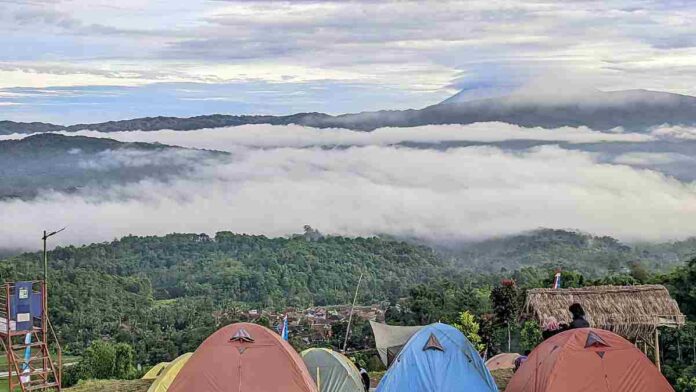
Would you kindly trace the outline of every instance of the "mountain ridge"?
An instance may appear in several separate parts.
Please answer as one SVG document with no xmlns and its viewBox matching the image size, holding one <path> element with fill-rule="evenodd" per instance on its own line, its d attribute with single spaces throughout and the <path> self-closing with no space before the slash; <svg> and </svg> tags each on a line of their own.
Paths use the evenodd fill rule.
<svg viewBox="0 0 696 392">
<path fill-rule="evenodd" d="M 122 142 L 111 139 L 46 133 L 33 135 L 17 140 L 0 140 L 0 200 L 15 198 L 29 200 L 48 190 L 67 192 L 75 192 L 88 186 L 104 186 L 130 183 L 146 178 L 157 178 L 164 179 L 189 172 L 201 161 L 224 158 L 229 155 L 225 152 L 184 148 L 157 143 L 131 142 Z"/>
<path fill-rule="evenodd" d="M 598 130 L 609 130 L 620 127 L 633 131 L 645 131 L 651 127 L 664 124 L 696 126 L 696 97 L 671 93 L 646 90 L 622 90 L 620 91 L 602 92 L 581 96 L 572 96 L 536 98 L 526 95 L 517 95 L 460 102 L 457 98 L 458 94 L 442 102 L 421 109 L 385 110 L 335 115 L 316 112 L 307 112 L 281 116 L 267 115 L 237 115 L 217 114 L 196 116 L 187 118 L 158 116 L 106 122 L 93 124 L 78 124 L 66 126 L 44 123 L 23 123 L 11 121 L 0 121 L 0 134 L 51 132 L 61 131 L 72 132 L 85 129 L 106 132 L 142 130 L 151 131 L 164 129 L 181 130 L 191 130 L 255 124 L 284 125 L 294 124 L 318 128 L 345 128 L 358 131 L 369 131 L 384 127 L 406 127 L 443 124 L 465 124 L 498 121 L 528 127 L 556 128 L 563 126 L 586 126 Z"/>
</svg>

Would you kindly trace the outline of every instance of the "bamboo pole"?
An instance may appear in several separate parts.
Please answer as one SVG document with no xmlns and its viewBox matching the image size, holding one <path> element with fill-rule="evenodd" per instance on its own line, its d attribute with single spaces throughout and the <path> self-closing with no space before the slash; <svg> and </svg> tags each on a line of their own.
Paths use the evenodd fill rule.
<svg viewBox="0 0 696 392">
<path fill-rule="evenodd" d="M 660 352 L 659 339 L 659 330 L 656 326 L 655 330 L 655 334 L 654 339 L 655 339 L 654 343 L 655 359 L 655 364 L 660 372 L 661 370 Z"/>
<path fill-rule="evenodd" d="M 354 309 L 357 299 L 358 293 L 362 278 L 363 278 L 363 273 L 361 273 L 356 289 L 349 317 L 344 343 L 343 349 L 343 353 L 345 353 L 347 348 L 348 338 L 350 333 L 350 329 L 353 315 Z"/>
</svg>

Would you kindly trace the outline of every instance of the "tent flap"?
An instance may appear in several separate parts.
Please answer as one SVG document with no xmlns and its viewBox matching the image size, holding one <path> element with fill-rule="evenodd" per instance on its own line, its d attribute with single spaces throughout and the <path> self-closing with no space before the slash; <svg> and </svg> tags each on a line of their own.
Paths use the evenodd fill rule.
<svg viewBox="0 0 696 392">
<path fill-rule="evenodd" d="M 385 324 L 369 321 L 375 337 L 376 347 L 380 358 L 385 366 L 390 366 L 392 362 L 388 359 L 392 356 L 395 356 L 406 343 L 413 335 L 424 327 L 422 326 L 392 326 Z"/>
</svg>

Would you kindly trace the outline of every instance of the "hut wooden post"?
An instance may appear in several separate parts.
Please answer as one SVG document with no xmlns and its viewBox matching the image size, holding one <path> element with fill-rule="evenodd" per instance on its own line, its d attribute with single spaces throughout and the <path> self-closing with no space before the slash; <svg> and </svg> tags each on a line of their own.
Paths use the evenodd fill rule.
<svg viewBox="0 0 696 392">
<path fill-rule="evenodd" d="M 659 339 L 659 330 L 656 326 L 655 331 L 654 338 L 655 364 L 660 372 L 661 372 L 660 350 Z"/>
</svg>

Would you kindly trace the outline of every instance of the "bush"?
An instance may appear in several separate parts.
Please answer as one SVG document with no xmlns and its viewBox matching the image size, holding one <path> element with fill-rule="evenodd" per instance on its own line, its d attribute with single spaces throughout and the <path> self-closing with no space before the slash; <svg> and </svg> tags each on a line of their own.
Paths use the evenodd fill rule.
<svg viewBox="0 0 696 392">
<path fill-rule="evenodd" d="M 94 341 L 85 351 L 80 361 L 73 366 L 66 367 L 63 376 L 63 386 L 70 386 L 75 385 L 79 380 L 94 379 L 130 379 L 136 377 L 136 369 L 134 365 L 135 359 L 135 354 L 133 349 L 130 345 L 123 343 L 116 344 L 104 341 Z"/>
<path fill-rule="evenodd" d="M 520 333 L 520 344 L 523 351 L 532 350 L 540 343 L 541 343 L 543 339 L 541 330 L 536 322 L 528 321 L 524 323 L 524 324 Z"/>
</svg>

